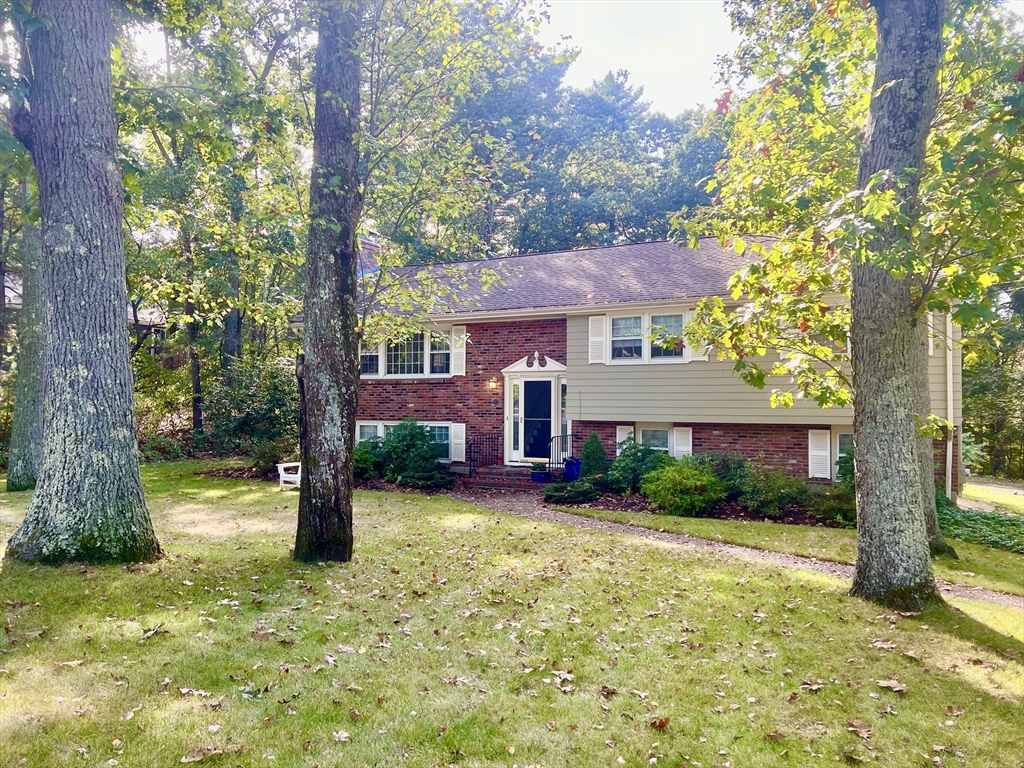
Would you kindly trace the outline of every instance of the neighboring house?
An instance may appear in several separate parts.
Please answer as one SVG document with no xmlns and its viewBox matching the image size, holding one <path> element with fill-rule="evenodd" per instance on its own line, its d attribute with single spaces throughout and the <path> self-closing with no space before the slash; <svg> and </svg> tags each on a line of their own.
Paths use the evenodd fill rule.
<svg viewBox="0 0 1024 768">
<path fill-rule="evenodd" d="M 497 464 L 516 466 L 551 461 L 557 466 L 570 452 L 578 455 L 582 441 L 595 432 L 611 454 L 628 434 L 676 457 L 711 450 L 736 451 L 804 478 L 827 481 L 834 478 L 836 458 L 852 445 L 852 409 L 821 407 L 800 399 L 792 409 L 770 408 L 769 393 L 747 386 L 733 372 L 733 361 L 718 361 L 701 350 L 661 348 L 648 337 L 651 326 L 681 333 L 700 297 L 727 295 L 727 280 L 746 260 L 709 237 L 695 250 L 664 241 L 494 259 L 485 263 L 502 274 L 504 283 L 484 291 L 470 278 L 471 289 L 447 313 L 431 315 L 432 329 L 401 341 L 362 350 L 357 438 L 383 436 L 388 427 L 409 416 L 423 423 L 443 449 L 454 470 Z M 944 319 L 929 344 L 932 412 L 961 426 L 961 359 L 957 331 Z M 958 439 L 936 441 L 937 476 L 952 497 L 958 492 L 961 478 Z M 783 376 L 773 385 L 789 386 Z M 465 262 L 468 271 L 480 262 Z"/>
<path fill-rule="evenodd" d="M 128 323 L 134 327 L 140 328 L 152 333 L 154 337 L 162 337 L 163 330 L 167 322 L 166 314 L 157 307 L 137 307 L 130 302 L 126 308 L 126 316 Z M 4 298 L 5 308 L 15 311 L 22 309 L 22 281 L 20 275 L 12 273 L 5 273 Z"/>
</svg>

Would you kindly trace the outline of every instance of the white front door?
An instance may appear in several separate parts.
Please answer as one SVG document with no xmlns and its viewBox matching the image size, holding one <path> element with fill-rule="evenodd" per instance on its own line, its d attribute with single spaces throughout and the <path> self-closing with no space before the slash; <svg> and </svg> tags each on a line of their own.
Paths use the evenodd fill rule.
<svg viewBox="0 0 1024 768">
<path fill-rule="evenodd" d="M 548 462 L 551 439 L 559 433 L 560 391 L 558 376 L 545 377 L 510 377 L 508 382 L 506 408 L 506 463 Z"/>
</svg>

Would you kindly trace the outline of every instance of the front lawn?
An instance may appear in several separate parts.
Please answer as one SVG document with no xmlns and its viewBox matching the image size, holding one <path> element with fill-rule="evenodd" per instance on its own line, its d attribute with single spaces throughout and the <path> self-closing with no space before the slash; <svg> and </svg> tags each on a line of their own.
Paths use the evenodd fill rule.
<svg viewBox="0 0 1024 768">
<path fill-rule="evenodd" d="M 964 498 L 987 503 L 1001 509 L 1019 514 L 1024 514 L 1024 484 L 985 478 L 978 478 L 967 481 L 961 494 Z"/>
<path fill-rule="evenodd" d="M 716 541 L 853 565 L 856 558 L 856 530 L 764 522 L 723 520 L 712 518 L 688 518 L 665 515 L 589 509 L 573 507 L 564 511 L 593 518 L 675 533 L 687 534 Z M 936 575 L 948 581 L 1024 595 L 1024 556 L 961 541 L 952 541 L 961 559 L 942 557 L 933 561 Z"/>
<path fill-rule="evenodd" d="M 936 756 L 950 766 L 1002 766 L 1024 753 L 1020 721 L 1024 684 L 1024 616 L 1009 609 L 958 600 L 962 613 L 935 610 L 920 616 L 895 616 L 844 594 L 845 586 L 820 575 L 491 512 L 443 497 L 363 492 L 357 496 L 357 558 L 351 565 L 300 566 L 289 561 L 297 494 L 278 493 L 274 484 L 193 476 L 196 464 L 147 465 L 144 474 L 155 524 L 168 557 L 150 566 L 52 569 L 5 563 L 0 578 L 5 633 L 0 655 L 0 765 L 172 766 L 186 758 L 210 766 L 652 765 L 791 766 L 870 758 L 885 766 L 930 765 Z M 0 495 L 0 543 L 14 530 L 27 501 L 26 494 Z"/>
</svg>

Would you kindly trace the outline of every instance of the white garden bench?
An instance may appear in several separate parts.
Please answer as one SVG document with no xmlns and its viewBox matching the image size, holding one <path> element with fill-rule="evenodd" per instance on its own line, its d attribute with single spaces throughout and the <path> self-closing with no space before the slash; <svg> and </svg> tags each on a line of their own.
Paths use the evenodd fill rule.
<svg viewBox="0 0 1024 768">
<path fill-rule="evenodd" d="M 289 487 L 299 488 L 301 481 L 301 462 L 289 462 L 277 464 L 279 476 L 279 491 Z"/>
</svg>

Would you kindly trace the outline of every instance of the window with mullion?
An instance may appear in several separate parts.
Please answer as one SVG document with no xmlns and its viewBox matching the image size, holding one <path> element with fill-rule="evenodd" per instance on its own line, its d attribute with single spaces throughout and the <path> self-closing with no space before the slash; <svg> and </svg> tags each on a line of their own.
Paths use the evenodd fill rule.
<svg viewBox="0 0 1024 768">
<path fill-rule="evenodd" d="M 450 459 L 450 425 L 428 425 L 424 428 L 433 442 L 439 446 L 438 453 L 438 458 L 444 460 Z"/>
<path fill-rule="evenodd" d="M 435 331 L 430 333 L 430 374 L 449 374 L 451 371 L 451 332 L 447 331 Z"/>
<path fill-rule="evenodd" d="M 643 357 L 643 317 L 638 315 L 627 317 L 612 317 L 611 322 L 611 360 L 620 360 L 641 361 Z"/>
<path fill-rule="evenodd" d="M 685 345 L 682 337 L 684 325 L 682 314 L 651 315 L 651 329 L 652 335 L 650 351 L 650 359 L 663 359 L 682 358 L 685 354 Z"/>
<path fill-rule="evenodd" d="M 379 348 L 376 346 L 372 346 L 369 351 L 361 352 L 360 357 L 360 375 L 375 376 L 379 375 Z"/>
<path fill-rule="evenodd" d="M 407 339 L 399 342 L 388 342 L 386 352 L 386 374 L 390 376 L 401 375 L 424 375 L 424 334 L 418 332 Z"/>
<path fill-rule="evenodd" d="M 669 430 L 666 428 L 643 428 L 641 431 L 641 444 L 646 445 L 655 450 L 665 452 L 669 452 Z"/>
</svg>

